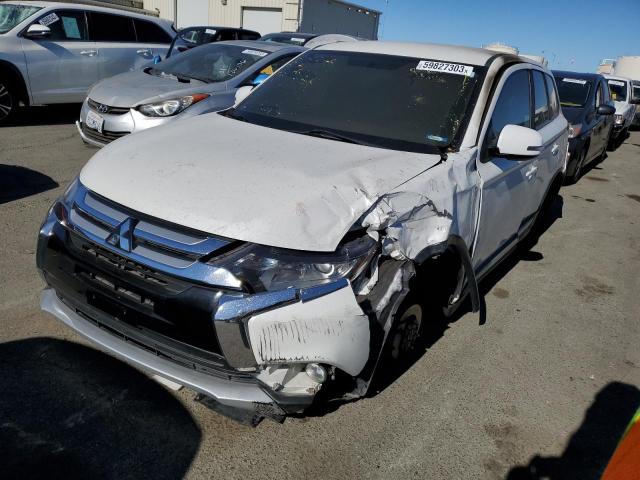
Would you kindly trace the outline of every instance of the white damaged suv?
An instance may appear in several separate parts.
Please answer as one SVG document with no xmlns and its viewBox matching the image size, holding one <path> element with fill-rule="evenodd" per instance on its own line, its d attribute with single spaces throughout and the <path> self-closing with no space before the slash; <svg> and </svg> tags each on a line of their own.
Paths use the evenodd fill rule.
<svg viewBox="0 0 640 480">
<path fill-rule="evenodd" d="M 524 239 L 562 184 L 567 154 L 567 122 L 561 114 L 553 76 L 540 65 L 519 57 L 478 49 L 438 45 L 373 42 L 346 42 L 321 46 L 292 60 L 232 109 L 157 128 L 115 141 L 96 154 L 49 212 L 39 233 L 37 263 L 48 285 L 41 298 L 41 306 L 100 347 L 153 374 L 199 392 L 199 400 L 254 421 L 302 412 L 317 398 L 350 399 L 365 396 L 377 369 L 411 350 L 423 324 L 435 320 L 428 312 L 450 314 L 468 297 L 475 312 L 481 304 L 477 283 Z"/>
</svg>

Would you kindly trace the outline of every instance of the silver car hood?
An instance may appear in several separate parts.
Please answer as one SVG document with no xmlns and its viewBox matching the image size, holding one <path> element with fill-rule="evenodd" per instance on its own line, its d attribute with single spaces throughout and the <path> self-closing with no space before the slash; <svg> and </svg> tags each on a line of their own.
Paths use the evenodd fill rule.
<svg viewBox="0 0 640 480">
<path fill-rule="evenodd" d="M 141 70 L 126 72 L 103 80 L 93 86 L 88 95 L 93 101 L 115 107 L 131 108 L 138 105 L 196 93 L 208 93 L 223 90 L 227 87 L 224 83 L 206 83 L 194 80 L 189 83 L 180 83 L 175 78 L 150 75 Z"/>
<path fill-rule="evenodd" d="M 145 214 L 191 228 L 234 239 L 292 249 L 315 251 L 333 251 L 350 228 L 381 196 L 439 162 L 441 156 L 402 152 L 363 146 L 297 134 L 241 122 L 212 113 L 127 136 L 100 150 L 81 171 L 80 180 L 89 189 L 113 201 Z"/>
</svg>

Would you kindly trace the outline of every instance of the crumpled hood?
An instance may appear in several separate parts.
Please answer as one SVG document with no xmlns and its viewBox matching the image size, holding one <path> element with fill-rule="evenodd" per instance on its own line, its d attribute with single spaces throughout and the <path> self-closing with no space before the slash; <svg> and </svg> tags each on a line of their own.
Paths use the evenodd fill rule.
<svg viewBox="0 0 640 480">
<path fill-rule="evenodd" d="M 286 248 L 314 251 L 333 251 L 349 229 L 375 202 L 379 197 L 439 162 L 440 156 L 386 150 L 297 134 L 241 122 L 212 113 L 127 136 L 100 150 L 81 171 L 80 180 L 89 189 L 113 201 L 145 214 L 188 227 L 233 239 Z"/>
<path fill-rule="evenodd" d="M 170 77 L 161 77 L 144 73 L 143 69 L 135 71 L 127 72 L 102 80 L 91 89 L 88 95 L 94 101 L 110 106 L 128 108 L 143 104 L 186 95 L 194 93 L 207 93 L 224 88 L 224 84 L 209 84 L 192 79 L 189 83 L 181 83 Z"/>
</svg>

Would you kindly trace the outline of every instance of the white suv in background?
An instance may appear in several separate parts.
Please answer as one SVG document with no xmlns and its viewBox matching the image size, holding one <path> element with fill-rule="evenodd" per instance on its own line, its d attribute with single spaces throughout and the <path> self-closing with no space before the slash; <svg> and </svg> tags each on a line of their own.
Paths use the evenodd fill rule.
<svg viewBox="0 0 640 480">
<path fill-rule="evenodd" d="M 99 80 L 139 67 L 151 61 L 155 55 L 165 55 L 175 34 L 171 23 L 154 17 L 119 9 L 80 4 L 31 1 L 0 2 L 0 124 L 9 120 L 15 112 L 18 105 L 39 105 L 61 103 L 82 103 L 90 86 Z"/>
<path fill-rule="evenodd" d="M 634 91 L 631 80 L 627 78 L 611 75 L 603 75 L 607 80 L 611 98 L 614 102 L 616 110 L 615 114 L 613 131 L 612 135 L 615 141 L 622 141 L 626 138 L 628 130 L 633 123 L 636 111 L 636 105 L 640 103 L 640 98 L 634 96 Z"/>
</svg>

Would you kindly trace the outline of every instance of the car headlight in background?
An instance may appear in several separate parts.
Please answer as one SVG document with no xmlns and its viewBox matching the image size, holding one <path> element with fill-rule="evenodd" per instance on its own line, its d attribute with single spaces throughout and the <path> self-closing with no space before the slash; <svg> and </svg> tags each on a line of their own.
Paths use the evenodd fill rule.
<svg viewBox="0 0 640 480">
<path fill-rule="evenodd" d="M 224 257 L 213 259 L 210 264 L 228 270 L 247 287 L 254 292 L 276 291 L 291 288 L 304 288 L 332 282 L 344 278 L 354 280 L 362 273 L 377 251 L 377 242 L 366 234 L 356 239 L 343 243 L 335 252 L 329 253 L 296 251 L 252 244 L 246 245 Z"/>
<path fill-rule="evenodd" d="M 615 124 L 621 124 L 624 122 L 624 118 L 623 115 L 619 114 L 615 114 L 614 118 Z"/>
<path fill-rule="evenodd" d="M 569 138 L 575 138 L 579 136 L 582 130 L 582 124 L 577 124 L 573 125 L 569 125 Z"/>
<path fill-rule="evenodd" d="M 142 105 L 137 108 L 143 115 L 151 117 L 166 117 L 178 114 L 190 106 L 209 97 L 209 94 L 194 94 L 179 98 L 166 100 L 161 102 L 153 103 Z"/>
</svg>

